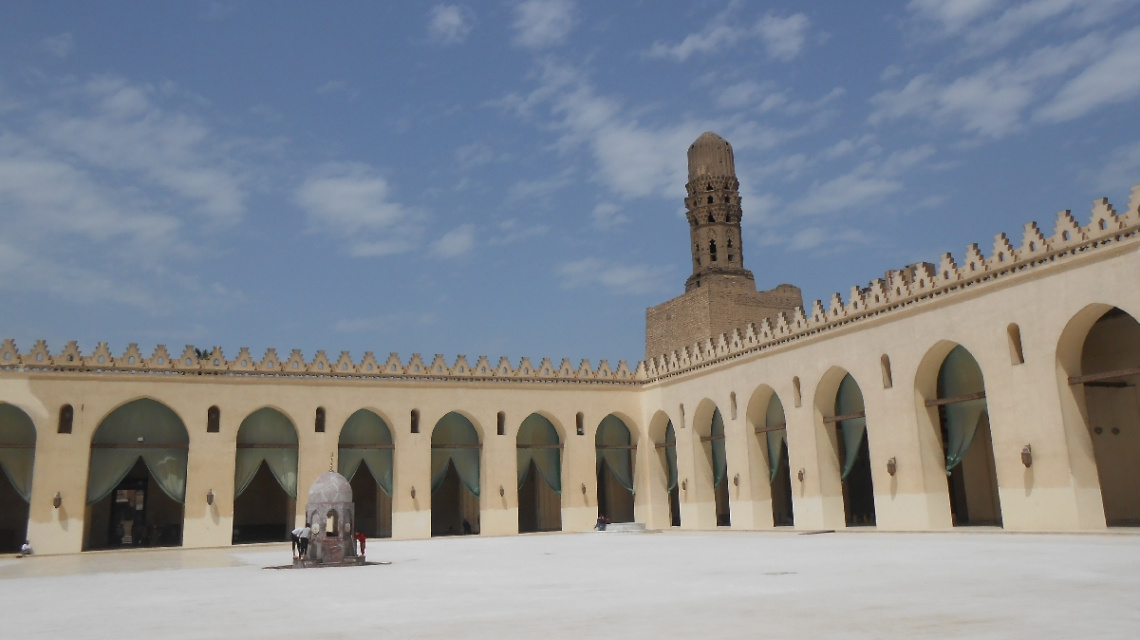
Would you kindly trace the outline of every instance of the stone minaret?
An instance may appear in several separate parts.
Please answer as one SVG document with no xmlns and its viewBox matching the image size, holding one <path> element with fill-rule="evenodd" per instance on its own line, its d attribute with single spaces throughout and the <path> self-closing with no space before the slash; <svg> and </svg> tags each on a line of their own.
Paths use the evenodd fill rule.
<svg viewBox="0 0 1140 640">
<path fill-rule="evenodd" d="M 751 290 L 755 290 L 754 275 L 743 267 L 741 235 L 741 206 L 738 181 L 735 172 L 732 146 L 717 134 L 706 131 L 688 148 L 688 179 L 685 203 L 690 230 L 693 272 L 685 284 L 685 290 L 690 291 L 713 278 L 726 285 L 746 286 Z"/>
<path fill-rule="evenodd" d="M 753 274 L 744 268 L 741 241 L 741 205 L 731 145 L 715 133 L 705 132 L 688 148 L 688 180 L 685 202 L 690 232 L 690 246 L 692 254 L 692 275 L 685 281 L 685 294 L 648 309 L 646 313 L 646 357 L 651 358 L 694 347 L 698 342 L 735 330 L 746 331 L 747 324 L 775 318 L 780 313 L 790 314 L 803 303 L 800 289 L 785 283 L 766 291 L 757 291 Z"/>
</svg>

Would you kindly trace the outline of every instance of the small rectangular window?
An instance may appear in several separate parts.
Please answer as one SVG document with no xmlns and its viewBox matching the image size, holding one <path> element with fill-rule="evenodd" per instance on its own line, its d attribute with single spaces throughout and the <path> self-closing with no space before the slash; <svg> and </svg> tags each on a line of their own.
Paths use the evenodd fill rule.
<svg viewBox="0 0 1140 640">
<path fill-rule="evenodd" d="M 506 423 L 505 412 L 500 411 L 497 415 L 497 435 L 505 435 L 505 429 Z"/>
<path fill-rule="evenodd" d="M 216 406 L 212 406 L 208 409 L 207 422 L 207 433 L 216 433 L 220 431 L 220 409 Z"/>
<path fill-rule="evenodd" d="M 416 409 L 412 409 L 410 418 L 411 424 L 411 433 L 419 433 L 419 411 Z"/>
</svg>

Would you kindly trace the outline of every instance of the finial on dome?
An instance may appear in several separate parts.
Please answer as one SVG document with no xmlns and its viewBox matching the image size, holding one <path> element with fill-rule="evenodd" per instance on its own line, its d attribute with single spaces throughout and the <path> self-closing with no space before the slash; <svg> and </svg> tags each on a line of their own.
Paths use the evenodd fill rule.
<svg viewBox="0 0 1140 640">
<path fill-rule="evenodd" d="M 730 176 L 735 177 L 734 159 L 732 146 L 723 138 L 714 132 L 709 131 L 704 133 L 688 148 L 688 176 L 690 181 L 705 176 Z"/>
</svg>

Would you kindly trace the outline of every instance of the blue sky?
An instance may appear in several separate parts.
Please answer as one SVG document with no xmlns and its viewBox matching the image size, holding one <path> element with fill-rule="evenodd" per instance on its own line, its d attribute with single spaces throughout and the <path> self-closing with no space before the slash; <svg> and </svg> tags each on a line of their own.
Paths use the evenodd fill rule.
<svg viewBox="0 0 1140 640">
<path fill-rule="evenodd" d="M 717 131 L 734 145 L 744 207 L 744 259 L 762 289 L 786 282 L 801 286 L 808 302 L 882 276 L 884 271 L 979 243 L 988 255 L 994 234 L 1007 231 L 1017 245 L 1024 222 L 1037 219 L 1049 235 L 1056 210 L 1070 208 L 1084 223 L 1093 198 L 1107 196 L 1120 210 L 1140 177 L 1140 3 L 1134 0 L 914 0 L 907 2 L 589 2 L 585 0 L 498 0 L 455 4 L 351 2 L 3 3 L 0 19 L 0 332 L 26 349 L 40 337 L 55 351 L 74 338 L 85 353 L 103 340 L 118 354 L 129 344 L 239 349 L 340 353 L 412 353 L 522 358 L 640 360 L 644 353 L 644 309 L 680 294 L 691 269 L 682 200 L 687 146 L 704 130 Z"/>
</svg>

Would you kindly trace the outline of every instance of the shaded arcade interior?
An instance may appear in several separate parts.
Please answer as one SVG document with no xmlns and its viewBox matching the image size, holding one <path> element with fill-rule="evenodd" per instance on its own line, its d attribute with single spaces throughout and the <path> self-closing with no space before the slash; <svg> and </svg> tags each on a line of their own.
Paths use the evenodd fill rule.
<svg viewBox="0 0 1140 640">
<path fill-rule="evenodd" d="M 517 437 L 518 499 L 518 527 L 520 533 L 548 531 L 558 531 L 562 530 L 561 509 L 561 444 L 558 432 L 550 420 L 540 414 L 535 413 L 527 417 L 521 424 Z"/>
<path fill-rule="evenodd" d="M 0 403 L 0 553 L 17 552 L 27 536 L 27 531 L 35 454 L 36 432 L 31 418 L 20 408 L 7 403 Z"/>
<path fill-rule="evenodd" d="M 182 544 L 189 435 L 181 419 L 168 406 L 148 398 L 142 398 L 118 407 L 100 422 L 92 439 L 88 483 L 84 538 L 84 550 L 148 546 L 177 546 Z"/>
<path fill-rule="evenodd" d="M 1107 526 L 1132 527 L 1140 526 L 1140 395 L 1136 392 L 1140 380 L 1140 325 L 1135 318 L 1119 308 L 1111 308 L 1104 312 L 1089 329 L 1082 346 L 1080 361 L 1080 377 L 1073 388 L 1084 402 L 1086 425 L 1093 448 Z"/>
<path fill-rule="evenodd" d="M 611 413 L 600 421 L 595 438 L 598 514 L 610 522 L 634 522 L 634 482 L 633 453 L 637 446 L 632 443 L 630 430 L 622 419 Z"/>
<path fill-rule="evenodd" d="M 873 482 L 870 464 L 870 450 L 863 396 L 859 386 L 851 375 L 847 373 L 842 380 L 836 393 L 834 408 L 834 417 L 829 420 L 835 424 L 835 440 L 839 459 L 846 526 L 872 526 L 876 524 L 876 517 Z"/>
<path fill-rule="evenodd" d="M 298 443 L 296 430 L 291 420 L 277 409 L 264 407 L 253 412 L 243 420 L 238 430 L 235 475 L 235 491 L 232 540 L 234 544 L 288 540 L 295 521 L 297 488 Z"/>
<path fill-rule="evenodd" d="M 370 537 L 392 537 L 392 498 L 394 470 L 394 447 L 390 427 L 377 413 L 366 409 L 361 409 L 352 414 L 345 423 L 341 431 L 338 447 L 338 472 L 349 480 L 355 504 L 356 530 Z"/>
<path fill-rule="evenodd" d="M 450 412 L 441 418 L 433 428 L 431 444 L 431 536 L 460 535 L 477 535 L 480 531 L 480 467 L 481 447 L 478 433 L 470 419 L 457 412 Z"/>
</svg>

